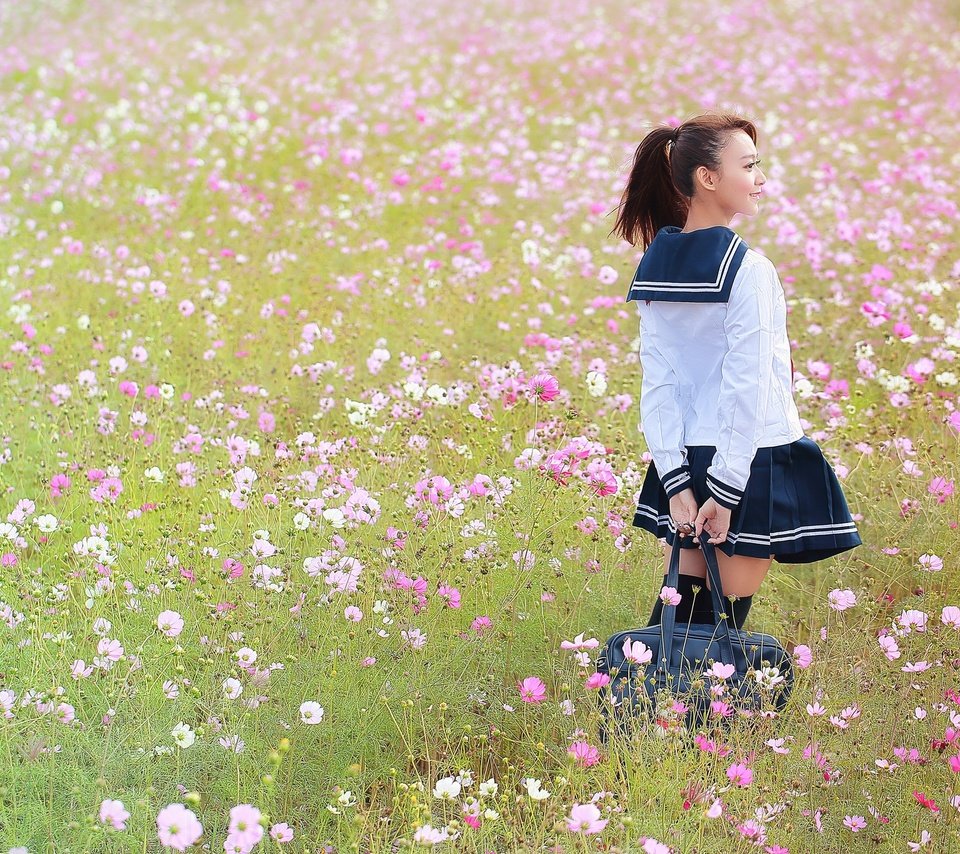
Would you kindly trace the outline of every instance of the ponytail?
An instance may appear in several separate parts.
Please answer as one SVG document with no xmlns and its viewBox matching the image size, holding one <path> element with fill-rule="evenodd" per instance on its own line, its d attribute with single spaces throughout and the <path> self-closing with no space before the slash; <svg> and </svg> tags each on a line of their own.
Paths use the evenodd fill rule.
<svg viewBox="0 0 960 854">
<path fill-rule="evenodd" d="M 747 133 L 756 145 L 757 133 L 754 123 L 733 114 L 705 114 L 691 119 L 677 127 L 657 126 L 646 135 L 637 148 L 627 184 L 621 198 L 617 219 L 611 233 L 616 233 L 632 245 L 641 240 L 645 250 L 660 229 L 667 225 L 684 226 L 695 187 L 693 177 L 696 167 L 703 165 L 712 170 L 720 169 L 721 155 L 731 133 L 741 130 Z"/>
</svg>

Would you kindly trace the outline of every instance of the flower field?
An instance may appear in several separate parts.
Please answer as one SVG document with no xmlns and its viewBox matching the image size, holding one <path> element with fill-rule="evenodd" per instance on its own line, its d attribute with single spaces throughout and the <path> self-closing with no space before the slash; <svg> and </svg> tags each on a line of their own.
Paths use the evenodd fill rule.
<svg viewBox="0 0 960 854">
<path fill-rule="evenodd" d="M 0 5 L 0 852 L 396 852 L 401 849 L 478 852 L 960 851 L 960 591 L 957 482 L 960 457 L 960 77 L 955 2 L 757 2 L 428 0 L 52 1 Z M 799 414 L 839 475 L 865 545 L 817 565 L 773 564 L 746 625 L 780 638 L 792 655 L 796 684 L 783 713 L 742 715 L 724 701 L 725 668 L 715 663 L 710 725 L 687 737 L 667 716 L 607 744 L 598 730 L 610 693 L 596 657 L 611 633 L 646 623 L 663 578 L 659 543 L 631 523 L 648 456 L 639 427 L 638 316 L 625 297 L 640 251 L 609 235 L 634 150 L 650 126 L 721 108 L 755 119 L 767 182 L 759 214 L 732 227 L 776 264 L 787 294 Z"/>
</svg>

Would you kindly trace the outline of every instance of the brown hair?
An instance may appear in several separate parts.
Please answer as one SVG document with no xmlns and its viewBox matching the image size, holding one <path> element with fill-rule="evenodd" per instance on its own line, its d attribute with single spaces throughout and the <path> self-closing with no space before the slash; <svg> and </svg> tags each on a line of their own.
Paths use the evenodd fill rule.
<svg viewBox="0 0 960 854">
<path fill-rule="evenodd" d="M 758 132 L 753 122 L 733 114 L 701 114 L 674 128 L 664 125 L 656 127 L 647 134 L 637 148 L 627 184 L 622 196 L 617 219 L 611 234 L 617 233 L 634 246 L 640 237 L 645 250 L 660 229 L 667 225 L 683 226 L 695 188 L 693 175 L 697 167 L 703 165 L 712 170 L 720 169 L 721 155 L 732 133 L 739 130 L 746 132 L 756 145 Z"/>
</svg>

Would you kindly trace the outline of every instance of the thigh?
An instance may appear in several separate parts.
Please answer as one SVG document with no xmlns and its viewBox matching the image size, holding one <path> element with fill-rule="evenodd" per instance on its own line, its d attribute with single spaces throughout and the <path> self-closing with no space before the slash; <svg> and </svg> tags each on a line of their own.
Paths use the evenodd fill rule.
<svg viewBox="0 0 960 854">
<path fill-rule="evenodd" d="M 756 558 L 737 555 L 729 557 L 718 549 L 714 551 L 717 557 L 724 594 L 740 597 L 752 596 L 757 593 L 772 564 L 772 558 Z"/>
<path fill-rule="evenodd" d="M 681 574 L 701 578 L 706 578 L 707 571 L 706 562 L 700 549 L 690 549 L 681 549 L 679 570 Z M 672 549 L 669 544 L 663 543 L 663 574 L 668 575 L 670 558 Z M 721 575 L 722 582 L 726 583 L 725 578 Z"/>
</svg>

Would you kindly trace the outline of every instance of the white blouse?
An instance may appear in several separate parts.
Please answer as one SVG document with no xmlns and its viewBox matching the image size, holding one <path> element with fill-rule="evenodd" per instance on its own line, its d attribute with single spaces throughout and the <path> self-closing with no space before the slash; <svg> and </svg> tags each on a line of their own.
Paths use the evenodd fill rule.
<svg viewBox="0 0 960 854">
<path fill-rule="evenodd" d="M 772 261 L 748 247 L 739 266 L 726 302 L 677 302 L 637 299 L 640 317 L 641 401 L 641 428 L 668 497 L 691 485 L 685 446 L 708 445 L 717 449 L 707 473 L 707 487 L 718 504 L 731 509 L 737 506 L 745 490 L 756 449 L 794 442 L 804 435 L 792 392 L 792 371 L 783 287 Z"/>
</svg>

